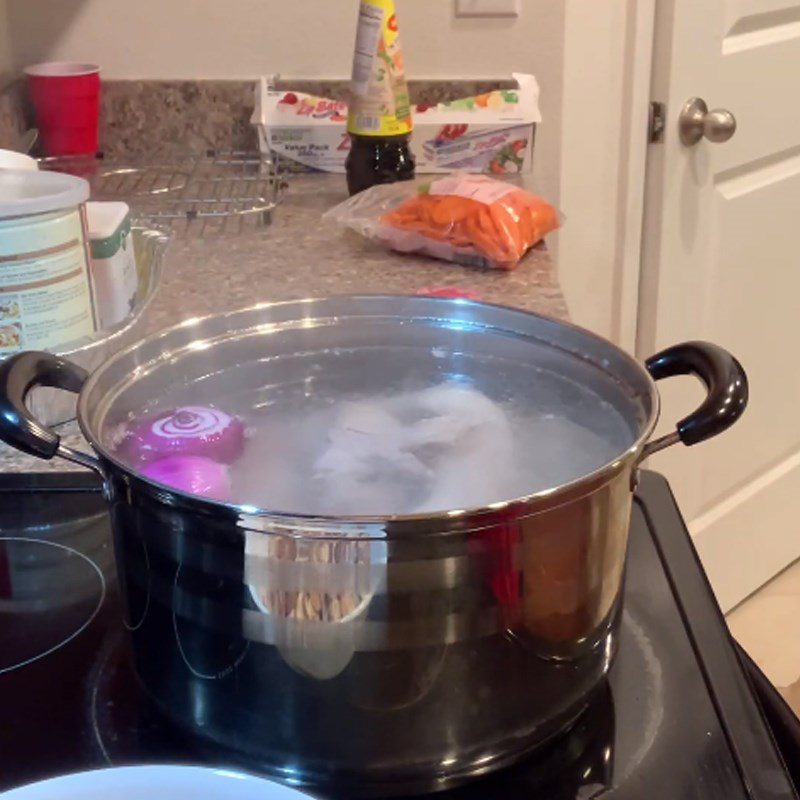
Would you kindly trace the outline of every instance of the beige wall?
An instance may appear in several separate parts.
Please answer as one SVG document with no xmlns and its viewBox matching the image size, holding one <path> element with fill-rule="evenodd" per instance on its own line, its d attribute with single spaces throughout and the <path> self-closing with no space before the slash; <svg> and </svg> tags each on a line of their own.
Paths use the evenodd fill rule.
<svg viewBox="0 0 800 800">
<path fill-rule="evenodd" d="M 340 77 L 349 75 L 357 0 L 89 0 L 9 0 L 18 58 L 28 62 L 43 58 L 92 60 L 101 64 L 108 78 L 245 78 L 275 70 L 288 77 Z M 560 69 L 562 11 L 552 0 L 525 0 L 519 19 L 454 19 L 452 0 L 396 0 L 409 68 L 416 76 L 492 77 L 516 70 L 541 69 L 551 62 L 556 70 Z"/>
<path fill-rule="evenodd" d="M 564 62 L 560 184 L 562 189 L 560 200 L 567 221 L 559 238 L 560 280 L 573 317 L 578 323 L 618 340 L 619 309 L 615 308 L 618 221 L 620 213 L 622 122 L 627 25 L 630 1 L 612 0 L 588 3 L 584 0 L 566 0 L 566 41 Z"/>
<path fill-rule="evenodd" d="M 15 60 L 12 52 L 7 0 L 0 0 L 0 89 L 4 86 L 15 65 Z"/>
</svg>

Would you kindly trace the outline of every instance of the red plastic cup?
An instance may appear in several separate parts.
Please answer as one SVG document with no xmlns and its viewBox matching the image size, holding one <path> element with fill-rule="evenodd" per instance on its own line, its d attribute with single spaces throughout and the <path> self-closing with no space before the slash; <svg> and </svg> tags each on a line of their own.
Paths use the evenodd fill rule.
<svg viewBox="0 0 800 800">
<path fill-rule="evenodd" d="M 97 65 L 66 62 L 50 62 L 30 66 L 25 69 L 29 91 L 35 112 L 37 127 L 46 155 L 52 156 L 94 154 L 98 149 L 98 131 L 100 84 L 99 69 Z"/>
</svg>

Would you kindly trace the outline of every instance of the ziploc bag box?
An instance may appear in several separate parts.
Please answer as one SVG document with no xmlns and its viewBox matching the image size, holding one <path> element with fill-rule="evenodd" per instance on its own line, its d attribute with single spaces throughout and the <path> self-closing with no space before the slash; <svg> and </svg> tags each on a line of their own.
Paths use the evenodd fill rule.
<svg viewBox="0 0 800 800">
<path fill-rule="evenodd" d="M 418 173 L 446 173 L 454 170 L 500 175 L 531 171 L 535 128 L 541 117 L 538 103 L 539 87 L 533 75 L 513 73 L 517 88 L 497 90 L 480 95 L 432 105 L 419 104 L 413 107 L 414 125 L 411 142 Z M 271 89 L 263 77 L 256 88 L 256 106 L 252 120 L 257 126 L 261 151 L 287 158 L 308 169 L 342 173 L 349 148 L 349 138 L 346 131 L 347 103 L 296 92 Z"/>
</svg>

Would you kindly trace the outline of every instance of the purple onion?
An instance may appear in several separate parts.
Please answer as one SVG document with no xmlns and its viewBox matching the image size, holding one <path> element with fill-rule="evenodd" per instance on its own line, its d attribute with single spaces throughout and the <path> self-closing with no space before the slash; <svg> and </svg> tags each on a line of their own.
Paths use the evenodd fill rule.
<svg viewBox="0 0 800 800">
<path fill-rule="evenodd" d="M 229 501 L 231 494 L 231 489 L 228 468 L 224 465 L 205 457 L 190 455 L 170 456 L 148 463 L 141 471 L 142 475 L 155 481 L 183 492 L 220 501 Z"/>
<path fill-rule="evenodd" d="M 128 424 L 126 434 L 118 450 L 125 459 L 134 463 L 149 462 L 156 458 L 171 455 L 189 455 L 204 456 L 223 463 L 232 463 L 242 454 L 245 440 L 244 426 L 241 420 L 217 409 L 198 406 L 185 406 L 157 416 L 134 421 Z"/>
</svg>

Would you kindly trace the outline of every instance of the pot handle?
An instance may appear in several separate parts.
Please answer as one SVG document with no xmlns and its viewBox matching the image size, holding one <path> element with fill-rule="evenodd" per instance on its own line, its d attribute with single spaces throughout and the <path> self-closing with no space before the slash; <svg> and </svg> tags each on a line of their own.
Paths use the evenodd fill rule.
<svg viewBox="0 0 800 800">
<path fill-rule="evenodd" d="M 748 401 L 748 380 L 744 370 L 736 358 L 719 346 L 704 341 L 693 341 L 673 346 L 647 359 L 645 366 L 655 381 L 677 375 L 696 375 L 707 387 L 707 396 L 701 405 L 691 414 L 678 422 L 675 431 L 646 444 L 641 455 L 643 459 L 679 441 L 690 446 L 714 437 L 728 428 L 743 414 Z"/>
<path fill-rule="evenodd" d="M 28 394 L 35 386 L 47 386 L 66 390 L 78 394 L 89 374 L 81 367 L 50 353 L 35 351 L 30 351 L 13 355 L 0 362 L 0 440 L 22 452 L 47 460 L 57 456 L 89 468 L 104 476 L 99 460 L 92 455 L 62 445 L 58 434 L 35 419 L 24 403 Z"/>
</svg>

